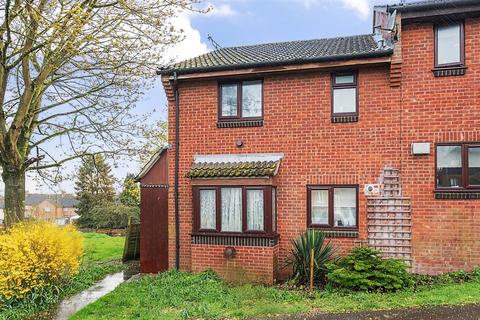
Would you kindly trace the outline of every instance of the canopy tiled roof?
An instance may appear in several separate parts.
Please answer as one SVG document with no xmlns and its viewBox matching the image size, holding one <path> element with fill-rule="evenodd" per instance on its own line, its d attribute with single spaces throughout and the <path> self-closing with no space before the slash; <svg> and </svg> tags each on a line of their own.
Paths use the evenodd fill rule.
<svg viewBox="0 0 480 320">
<path fill-rule="evenodd" d="M 385 46 L 372 34 L 299 41 L 281 42 L 233 47 L 221 48 L 200 56 L 180 62 L 169 67 L 160 70 L 159 74 L 172 74 L 174 71 L 180 74 L 211 71 L 230 70 L 255 67 L 309 63 L 356 58 L 364 58 L 389 55 L 393 52 L 391 47 Z"/>
<path fill-rule="evenodd" d="M 273 177 L 278 173 L 280 162 L 283 156 L 284 155 L 270 154 L 253 154 L 251 155 L 229 155 L 207 156 L 196 156 L 191 168 L 187 173 L 187 177 L 194 179 L 197 178 L 234 178 L 241 177 L 245 178 L 254 177 Z"/>
</svg>

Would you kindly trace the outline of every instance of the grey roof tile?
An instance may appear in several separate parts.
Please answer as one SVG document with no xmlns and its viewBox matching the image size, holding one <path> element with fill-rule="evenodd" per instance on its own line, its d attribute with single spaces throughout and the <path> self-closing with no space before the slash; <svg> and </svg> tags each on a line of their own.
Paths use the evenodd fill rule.
<svg viewBox="0 0 480 320">
<path fill-rule="evenodd" d="M 49 200 L 49 201 L 62 207 L 75 207 L 79 202 L 73 195 L 63 194 L 65 195 L 45 194 L 35 194 L 26 194 L 25 202 L 26 206 L 35 206 L 39 204 L 45 200 Z"/>
<path fill-rule="evenodd" d="M 194 58 L 183 61 L 166 68 L 160 69 L 160 74 L 170 74 L 174 72 L 185 74 L 189 73 L 228 70 L 275 65 L 286 65 L 357 58 L 363 58 L 379 56 L 386 56 L 392 54 L 392 48 L 387 46 L 380 46 L 373 34 L 321 39 L 271 43 L 222 48 L 216 50 Z"/>
<path fill-rule="evenodd" d="M 423 1 L 419 1 L 400 3 L 388 6 L 390 12 L 396 10 L 403 12 L 414 11 L 419 11 L 431 9 L 456 8 L 455 7 L 466 5 L 478 4 L 480 0 L 425 0 Z"/>
</svg>

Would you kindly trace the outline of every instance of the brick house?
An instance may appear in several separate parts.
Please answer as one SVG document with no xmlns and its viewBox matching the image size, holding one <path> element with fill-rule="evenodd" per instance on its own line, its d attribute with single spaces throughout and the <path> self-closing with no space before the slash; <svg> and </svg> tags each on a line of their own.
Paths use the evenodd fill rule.
<svg viewBox="0 0 480 320">
<path fill-rule="evenodd" d="M 480 265 L 480 89 L 480 2 L 465 0 L 435 0 L 375 7 L 373 33 L 365 35 L 223 48 L 160 70 L 168 100 L 169 142 L 168 152 L 161 151 L 139 177 L 142 188 L 142 228 L 147 225 L 156 232 L 168 232 L 168 249 L 163 256 L 142 246 L 142 253 L 168 260 L 168 266 L 190 271 L 214 269 L 227 278 L 271 283 L 288 275 L 288 270 L 281 268 L 289 254 L 292 240 L 308 228 L 322 229 L 343 252 L 356 245 L 366 244 L 383 251 L 385 256 L 405 259 L 413 272 L 433 274 Z M 143 214 L 148 193 L 155 187 L 166 188 L 164 213 L 167 221 L 163 229 L 151 225 L 148 216 Z M 158 160 L 168 155 L 168 161 L 161 161 L 168 174 L 164 184 L 141 182 Z"/>
<path fill-rule="evenodd" d="M 62 194 L 63 195 L 47 194 L 33 194 L 26 194 L 25 207 L 25 214 L 26 218 L 32 218 L 36 220 L 52 222 L 60 225 L 69 224 L 76 218 L 76 206 L 79 202 L 72 195 Z"/>
<path fill-rule="evenodd" d="M 76 207 L 79 201 L 72 195 L 66 194 L 57 195 L 53 194 L 45 194 L 27 193 L 25 201 L 25 218 L 51 222 L 61 225 L 69 224 L 79 217 L 76 213 Z M 0 225 L 3 225 L 4 221 L 4 215 L 5 203 L 4 198 L 0 195 Z"/>
</svg>

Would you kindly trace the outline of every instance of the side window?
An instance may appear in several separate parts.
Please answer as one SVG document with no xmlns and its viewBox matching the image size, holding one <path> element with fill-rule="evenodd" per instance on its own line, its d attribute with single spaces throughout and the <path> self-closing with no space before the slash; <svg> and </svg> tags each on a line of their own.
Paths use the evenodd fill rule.
<svg viewBox="0 0 480 320">
<path fill-rule="evenodd" d="M 205 230 L 217 230 L 216 221 L 216 189 L 204 189 L 200 191 L 200 229 Z"/>
<path fill-rule="evenodd" d="M 246 198 L 247 204 L 247 230 L 252 231 L 264 231 L 264 189 L 247 189 L 246 192 L 247 200 Z"/>
<path fill-rule="evenodd" d="M 272 201 L 272 231 L 274 232 L 276 231 L 277 217 L 277 202 L 276 193 L 276 189 L 274 186 L 272 189 L 271 203 Z"/>
<path fill-rule="evenodd" d="M 338 185 L 333 186 L 325 185 L 320 186 L 307 186 L 307 217 L 308 227 L 314 227 L 330 229 L 340 228 L 351 229 L 358 229 L 358 186 Z"/>
<path fill-rule="evenodd" d="M 446 145 L 442 146 L 438 145 L 436 154 L 437 158 L 437 188 L 459 188 L 463 186 L 463 170 L 462 166 L 463 161 L 462 156 L 462 149 L 461 145 Z"/>
<path fill-rule="evenodd" d="M 262 81 L 246 81 L 242 83 L 242 95 L 241 104 L 242 118 L 262 118 Z"/>
<path fill-rule="evenodd" d="M 480 190 L 480 143 L 459 143 L 457 144 L 440 144 L 436 146 L 436 186 L 437 190 L 461 191 L 468 190 Z"/>
<path fill-rule="evenodd" d="M 221 107 L 220 111 L 221 113 L 221 117 L 238 117 L 238 89 L 236 84 L 226 84 L 221 86 Z"/>
<path fill-rule="evenodd" d="M 475 187 L 480 189 L 480 145 L 476 146 L 470 146 L 469 145 L 467 154 L 468 160 L 468 182 L 469 186 Z"/>
<path fill-rule="evenodd" d="M 439 25 L 435 27 L 435 67 L 440 68 L 445 67 L 464 66 L 464 30 L 463 23 L 453 23 L 446 25 Z"/>
<path fill-rule="evenodd" d="M 316 225 L 329 225 L 329 189 L 316 189 L 310 191 L 311 195 L 311 203 L 310 207 L 311 213 L 311 224 Z"/>
<path fill-rule="evenodd" d="M 345 121 L 348 122 L 356 121 L 358 116 L 358 92 L 357 73 L 353 72 L 348 73 L 336 73 L 332 74 L 332 79 L 331 96 L 332 104 L 331 108 L 332 118 L 341 117 L 350 117 L 351 121 Z"/>
<path fill-rule="evenodd" d="M 356 215 L 357 211 L 357 188 L 349 188 L 337 187 L 333 189 L 334 197 L 334 204 L 333 223 L 334 227 L 357 227 Z"/>
<path fill-rule="evenodd" d="M 258 120 L 263 118 L 263 80 L 253 80 L 251 81 L 241 81 L 222 83 L 219 86 L 219 121 L 225 121 Z"/>
</svg>

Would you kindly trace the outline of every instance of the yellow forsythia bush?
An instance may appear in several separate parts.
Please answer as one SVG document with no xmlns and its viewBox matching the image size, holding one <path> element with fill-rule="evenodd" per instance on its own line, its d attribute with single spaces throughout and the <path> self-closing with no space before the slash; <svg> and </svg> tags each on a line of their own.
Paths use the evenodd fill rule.
<svg viewBox="0 0 480 320">
<path fill-rule="evenodd" d="M 0 302 L 12 299 L 21 299 L 32 290 L 52 285 L 58 285 L 67 278 L 77 273 L 79 269 L 80 259 L 83 254 L 83 237 L 73 226 L 59 227 L 51 223 L 39 222 L 20 223 L 0 234 Z"/>
</svg>

